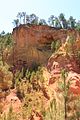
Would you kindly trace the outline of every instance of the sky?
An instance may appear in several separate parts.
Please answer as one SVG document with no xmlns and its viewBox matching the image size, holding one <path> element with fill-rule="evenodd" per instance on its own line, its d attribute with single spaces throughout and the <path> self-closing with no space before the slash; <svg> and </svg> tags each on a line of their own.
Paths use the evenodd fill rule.
<svg viewBox="0 0 80 120">
<path fill-rule="evenodd" d="M 48 19 L 50 16 L 51 15 L 59 16 L 60 13 L 64 13 L 66 18 L 66 19 L 70 17 L 68 16 L 72 16 L 78 20 L 80 20 L 80 0 L 0 0 L 0 34 L 3 30 L 7 33 L 8 32 L 12 32 L 13 28 L 14 27 L 12 23 L 14 19 L 18 19 L 16 17 L 18 12 L 26 12 L 26 14 L 30 14 L 29 15 L 33 13 L 37 15 L 40 19 L 41 18 L 48 20 Z"/>
</svg>

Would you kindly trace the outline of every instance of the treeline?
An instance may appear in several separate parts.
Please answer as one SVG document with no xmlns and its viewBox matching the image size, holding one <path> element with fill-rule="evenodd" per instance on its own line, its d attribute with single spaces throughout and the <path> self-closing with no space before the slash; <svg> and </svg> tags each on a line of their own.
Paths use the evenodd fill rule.
<svg viewBox="0 0 80 120">
<path fill-rule="evenodd" d="M 50 16 L 47 21 L 45 19 L 41 19 L 37 16 L 34 14 L 27 15 L 26 12 L 19 12 L 16 17 L 18 18 L 13 20 L 14 27 L 16 27 L 20 25 L 21 24 L 29 24 L 44 25 L 48 25 L 52 27 L 59 28 L 67 29 L 68 28 L 75 28 L 80 29 L 80 21 L 75 21 L 77 20 L 72 17 L 74 16 L 70 16 L 69 19 L 66 19 L 64 14 L 62 13 L 60 13 L 60 15 L 58 17 L 53 15 Z"/>
<path fill-rule="evenodd" d="M 7 53 L 8 54 L 14 43 L 13 44 L 12 34 L 10 33 L 5 33 L 3 30 L 0 34 L 0 63 L 2 60 L 3 66 L 4 64 L 4 57 L 5 55 L 3 54 Z"/>
</svg>

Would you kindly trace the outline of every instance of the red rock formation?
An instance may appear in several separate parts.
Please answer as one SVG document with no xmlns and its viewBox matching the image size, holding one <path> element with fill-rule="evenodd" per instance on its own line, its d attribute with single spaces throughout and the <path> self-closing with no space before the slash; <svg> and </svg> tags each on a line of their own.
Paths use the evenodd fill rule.
<svg viewBox="0 0 80 120">
<path fill-rule="evenodd" d="M 49 57 L 50 57 L 51 53 L 51 42 L 55 40 L 62 40 L 60 41 L 64 42 L 67 36 L 68 35 L 72 34 L 73 35 L 76 37 L 77 35 L 77 31 L 71 29 L 67 30 L 59 29 L 55 29 L 51 27 L 44 25 L 43 26 L 39 25 L 29 25 L 31 26 L 24 25 L 20 25 L 20 26 L 14 29 L 12 35 L 13 33 L 13 37 L 15 41 L 15 43 L 13 51 L 14 55 L 13 53 L 9 58 L 9 63 L 14 63 L 12 62 L 16 63 L 19 60 L 26 61 L 28 64 L 28 66 L 32 64 L 33 63 L 42 64 L 46 64 Z"/>
<path fill-rule="evenodd" d="M 69 84 L 69 88 L 67 89 L 68 91 L 66 92 L 68 92 L 67 96 L 68 100 L 67 105 L 67 117 L 73 116 L 73 114 L 77 112 L 75 111 L 79 111 L 78 108 L 79 107 L 75 104 L 74 104 L 78 99 L 80 96 L 80 67 L 76 59 L 77 59 L 75 55 L 72 54 L 68 55 L 70 54 L 66 54 L 65 48 L 67 44 L 67 41 L 58 51 L 49 58 L 47 68 L 50 74 L 49 81 L 49 85 L 48 89 L 52 90 L 50 91 L 50 95 L 52 91 L 52 93 L 51 97 L 49 94 L 50 98 L 51 101 L 52 96 L 53 94 L 54 96 L 57 104 L 59 104 L 63 105 L 61 104 L 65 102 L 61 102 L 64 101 L 64 91 L 63 93 L 64 89 L 60 86 L 59 86 L 60 84 L 59 83 L 60 81 L 63 86 L 64 84 L 63 80 L 64 81 L 61 76 L 61 70 L 63 69 L 67 69 L 68 73 L 68 76 L 66 77 L 66 85 L 68 85 L 67 83 L 71 83 Z M 77 49 L 79 52 L 80 48 L 80 40 L 78 40 L 80 39 L 76 40 L 74 45 L 75 49 L 74 48 L 76 54 Z M 74 113 L 73 112 L 74 110 Z"/>
<path fill-rule="evenodd" d="M 75 54 L 74 55 L 72 54 L 66 53 L 66 48 L 65 50 L 66 45 L 68 45 L 66 41 L 65 43 L 59 50 L 59 51 L 54 54 L 49 58 L 47 67 L 50 73 L 49 84 L 55 84 L 56 81 L 60 79 L 61 74 L 61 70 L 64 69 L 66 69 L 68 72 L 68 76 L 66 81 L 70 81 L 71 83 L 69 92 L 71 93 L 71 92 L 75 94 L 80 94 L 80 67 L 78 63 L 77 58 Z M 75 47 L 75 52 L 77 55 L 77 51 L 80 49 L 80 41 L 78 40 L 76 40 L 73 47 Z"/>
<path fill-rule="evenodd" d="M 13 111 L 18 113 L 19 112 L 21 111 L 21 102 L 17 96 L 16 94 L 16 90 L 12 90 L 11 92 L 10 90 L 10 93 L 6 98 L 4 102 L 4 106 L 3 109 L 4 113 L 8 113 L 9 111 L 10 106 L 12 105 Z"/>
</svg>

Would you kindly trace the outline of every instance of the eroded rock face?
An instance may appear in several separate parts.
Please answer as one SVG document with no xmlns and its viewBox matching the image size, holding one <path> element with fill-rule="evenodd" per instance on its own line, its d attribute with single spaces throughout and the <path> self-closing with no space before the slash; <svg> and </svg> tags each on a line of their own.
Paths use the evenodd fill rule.
<svg viewBox="0 0 80 120">
<path fill-rule="evenodd" d="M 72 49 L 74 54 L 69 54 L 70 50 L 68 53 L 66 50 L 67 47 L 69 47 L 69 44 L 66 40 L 65 44 L 62 45 L 58 51 L 59 52 L 54 53 L 56 54 L 51 54 L 53 55 L 49 58 L 47 68 L 50 74 L 49 83 L 49 85 L 52 85 L 52 88 L 54 86 L 57 81 L 57 84 L 59 79 L 60 81 L 61 77 L 61 72 L 63 69 L 67 70 L 68 74 L 68 76 L 66 80 L 66 81 L 70 81 L 71 82 L 70 89 L 69 88 L 70 93 L 72 92 L 74 94 L 79 94 L 80 96 L 80 64 L 79 59 L 77 53 L 80 49 L 80 42 L 79 38 L 75 41 L 74 46 L 72 46 Z"/>
<path fill-rule="evenodd" d="M 4 113 L 8 113 L 11 106 L 13 108 L 13 112 L 19 113 L 21 110 L 21 102 L 17 96 L 16 94 L 16 90 L 14 89 L 12 90 L 11 90 L 9 95 L 8 95 L 4 101 L 4 105 L 3 109 Z"/>
<path fill-rule="evenodd" d="M 30 26 L 24 25 L 20 25 L 20 26 L 14 29 L 12 35 L 13 33 L 13 37 L 15 41 L 14 50 L 13 48 L 12 54 L 9 58 L 9 63 L 15 63 L 19 60 L 26 61 L 26 62 L 28 65 L 29 67 L 29 65 L 37 63 L 38 64 L 46 64 L 48 60 L 48 59 L 51 55 L 51 45 L 52 41 L 57 40 L 62 40 L 60 41 L 64 42 L 68 34 L 69 35 L 71 34 L 76 37 L 77 35 L 77 31 L 73 30 L 69 29 L 71 30 L 55 29 L 53 28 L 48 26 L 34 25 L 28 25 Z"/>
<path fill-rule="evenodd" d="M 70 85 L 68 87 L 68 89 L 66 89 L 68 93 L 67 94 L 67 101 L 68 99 L 67 106 L 67 118 L 69 118 L 73 116 L 73 114 L 76 114 L 76 111 L 78 111 L 78 107 L 77 104 L 73 104 L 76 102 L 74 101 L 78 101 L 78 97 L 80 97 L 80 63 L 78 64 L 76 55 L 75 54 L 76 52 L 80 50 L 80 40 L 78 39 L 77 39 L 74 44 L 73 49 L 75 46 L 75 52 L 74 55 L 72 54 L 67 53 L 65 48 L 66 48 L 67 44 L 68 46 L 67 42 L 62 46 L 61 47 L 58 51 L 49 58 L 47 68 L 49 72 L 50 75 L 49 80 L 49 85 L 48 90 L 52 90 L 50 92 L 51 96 L 50 98 L 52 98 L 52 94 L 51 93 L 53 93 L 54 97 L 56 100 L 57 105 L 61 105 L 61 110 L 63 105 L 64 107 L 64 97 L 63 92 L 64 94 L 64 89 L 61 87 L 59 83 L 61 83 L 64 87 L 64 82 L 62 81 L 64 81 L 62 77 L 62 70 L 65 69 L 66 69 L 68 73 L 66 77 L 66 85 Z M 74 113 L 73 112 L 74 110 Z"/>
</svg>

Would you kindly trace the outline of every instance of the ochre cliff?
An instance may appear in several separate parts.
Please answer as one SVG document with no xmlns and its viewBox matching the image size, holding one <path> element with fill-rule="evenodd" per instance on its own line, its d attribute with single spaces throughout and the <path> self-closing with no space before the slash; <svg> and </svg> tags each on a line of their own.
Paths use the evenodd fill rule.
<svg viewBox="0 0 80 120">
<path fill-rule="evenodd" d="M 55 100 L 56 98 L 57 105 L 60 104 L 61 104 L 61 110 L 62 108 L 62 104 L 64 103 L 62 98 L 64 97 L 64 95 L 63 91 L 65 91 L 65 87 L 64 87 L 66 83 L 67 103 L 67 118 L 71 118 L 75 113 L 76 115 L 76 110 L 77 112 L 78 108 L 75 103 L 76 100 L 77 102 L 79 95 L 80 97 L 80 55 L 79 57 L 77 53 L 80 52 L 80 38 L 77 38 L 77 40 L 75 40 L 74 44 L 72 46 L 71 45 L 69 50 L 67 53 L 67 48 L 69 48 L 69 43 L 66 38 L 66 42 L 59 48 L 57 52 L 52 54 L 53 55 L 49 58 L 48 62 L 47 69 L 49 73 L 49 79 L 48 77 L 49 82 L 48 87 L 48 91 L 51 90 L 50 94 L 49 95 L 50 97 L 51 91 L 53 95 L 54 93 Z M 66 73 L 61 72 L 63 71 L 66 70 Z M 65 78 L 65 83 L 64 84 L 64 80 Z M 74 114 L 73 112 L 74 110 Z M 64 76 L 65 74 L 65 77 Z M 52 99 L 52 96 L 51 97 Z"/>
<path fill-rule="evenodd" d="M 33 64 L 34 66 L 35 62 L 37 64 L 46 64 L 48 60 L 48 59 L 51 55 L 51 45 L 52 41 L 57 40 L 61 40 L 59 41 L 65 42 L 67 36 L 72 34 L 75 37 L 77 37 L 77 31 L 70 29 L 66 30 L 62 29 L 56 29 L 49 26 L 43 25 L 20 25 L 20 26 L 15 28 L 13 31 L 13 37 L 15 41 L 13 52 L 13 53 L 9 58 L 9 63 L 15 63 L 19 61 L 19 60 L 21 61 L 25 61 L 28 65 L 28 66 Z"/>
</svg>

